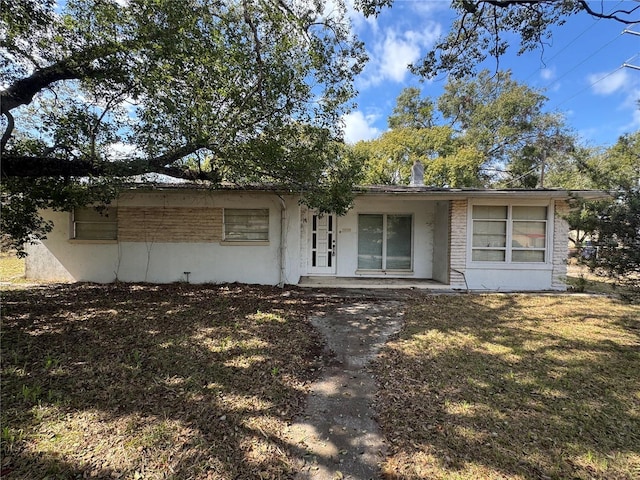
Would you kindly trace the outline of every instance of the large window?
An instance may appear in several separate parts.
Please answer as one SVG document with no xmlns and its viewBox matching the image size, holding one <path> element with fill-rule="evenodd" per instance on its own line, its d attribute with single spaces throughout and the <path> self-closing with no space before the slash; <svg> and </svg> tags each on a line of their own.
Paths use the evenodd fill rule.
<svg viewBox="0 0 640 480">
<path fill-rule="evenodd" d="M 412 215 L 360 214 L 358 218 L 358 269 L 365 270 L 411 270 L 412 262 Z"/>
<path fill-rule="evenodd" d="M 513 206 L 473 205 L 472 210 L 472 261 L 487 262 L 545 262 L 547 258 L 547 219 L 548 211 L 546 206 Z"/>
<path fill-rule="evenodd" d="M 269 240 L 269 209 L 224 209 L 224 241 L 252 241 L 265 242 Z"/>
<path fill-rule="evenodd" d="M 97 208 L 89 207 L 76 207 L 72 213 L 72 226 L 73 224 L 72 238 L 80 240 L 117 240 L 117 209 L 114 207 Z"/>
</svg>

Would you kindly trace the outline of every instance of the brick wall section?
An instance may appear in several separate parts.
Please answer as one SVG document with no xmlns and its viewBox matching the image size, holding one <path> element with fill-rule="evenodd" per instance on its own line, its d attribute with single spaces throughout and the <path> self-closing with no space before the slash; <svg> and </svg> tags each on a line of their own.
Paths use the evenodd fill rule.
<svg viewBox="0 0 640 480">
<path fill-rule="evenodd" d="M 201 207 L 123 207 L 118 207 L 118 241 L 123 242 L 156 242 L 195 243 L 218 242 L 222 240 L 223 222 L 223 208 Z"/>
<path fill-rule="evenodd" d="M 465 288 L 465 281 L 463 275 L 454 270 L 464 272 L 466 267 L 467 233 L 467 200 L 455 200 L 450 202 L 450 282 L 450 286 L 454 288 Z"/>
<path fill-rule="evenodd" d="M 566 284 L 568 248 L 568 242 L 569 226 L 567 222 L 563 217 L 569 212 L 569 207 L 566 201 L 555 201 L 555 212 L 553 236 L 553 253 L 552 288 L 558 290 L 566 290 Z"/>
</svg>

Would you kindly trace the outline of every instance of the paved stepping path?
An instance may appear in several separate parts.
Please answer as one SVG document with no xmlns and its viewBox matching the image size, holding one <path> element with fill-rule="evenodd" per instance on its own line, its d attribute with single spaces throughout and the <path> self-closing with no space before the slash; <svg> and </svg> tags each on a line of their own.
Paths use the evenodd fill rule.
<svg viewBox="0 0 640 480">
<path fill-rule="evenodd" d="M 291 443 L 303 453 L 302 466 L 297 478 L 301 480 L 334 480 L 339 479 L 364 480 L 380 478 L 378 466 L 384 455 L 385 447 L 374 418 L 373 404 L 377 387 L 372 374 L 367 371 L 367 366 L 391 335 L 399 331 L 402 323 L 403 302 L 389 300 L 385 301 L 350 301 L 333 310 L 312 318 L 312 324 L 324 335 L 327 346 L 335 355 L 335 360 L 312 386 L 304 415 L 293 424 L 289 432 Z"/>
</svg>

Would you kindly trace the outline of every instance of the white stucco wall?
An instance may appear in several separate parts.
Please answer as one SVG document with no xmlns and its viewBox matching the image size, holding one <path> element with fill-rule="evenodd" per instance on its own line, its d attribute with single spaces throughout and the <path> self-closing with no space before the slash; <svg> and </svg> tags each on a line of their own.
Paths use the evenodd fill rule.
<svg viewBox="0 0 640 480">
<path fill-rule="evenodd" d="M 70 240 L 70 214 L 62 212 L 43 212 L 44 217 L 54 221 L 54 229 L 40 245 L 28 246 L 27 278 L 52 280 L 106 282 L 117 281 L 165 283 L 188 280 L 193 283 L 217 283 L 234 282 L 268 284 L 297 284 L 302 275 L 309 275 L 309 229 L 307 208 L 299 205 L 297 195 L 283 196 L 283 200 L 273 193 L 160 190 L 127 192 L 118 199 L 116 206 L 164 207 L 269 208 L 269 243 L 257 245 L 229 244 L 222 241 L 191 243 L 135 242 L 87 242 Z M 508 291 L 519 290 L 565 290 L 563 278 L 566 273 L 566 223 L 556 213 L 564 204 L 553 199 L 534 198 L 534 203 L 549 205 L 547 237 L 548 253 L 546 262 L 539 264 L 505 264 L 470 261 L 470 209 L 473 203 L 495 202 L 499 204 L 516 201 L 528 203 L 527 199 L 513 197 L 441 200 L 433 196 L 423 198 L 380 195 L 359 195 L 349 213 L 336 219 L 337 250 L 335 275 L 341 277 L 371 276 L 434 279 L 458 289 Z M 410 272 L 362 272 L 357 269 L 358 215 L 363 213 L 378 214 L 409 214 L 413 216 L 412 267 Z M 281 237 L 282 225 L 282 200 L 285 206 L 284 237 Z"/>
<path fill-rule="evenodd" d="M 356 198 L 353 208 L 346 215 L 337 217 L 336 276 L 343 277 L 373 276 L 380 277 L 424 278 L 429 279 L 433 277 L 433 260 L 435 217 L 435 201 L 401 199 L 391 199 L 386 197 L 362 195 Z M 358 243 L 358 214 L 409 214 L 413 216 L 412 248 L 413 258 L 413 267 L 411 272 L 363 272 L 358 270 L 357 261 Z M 302 274 L 308 273 L 309 259 L 310 255 L 308 245 L 309 226 L 307 221 L 303 227 L 303 235 L 301 235 L 301 255 L 303 259 L 300 263 L 303 270 Z M 302 215 L 302 221 L 308 219 L 308 215 Z"/>
<path fill-rule="evenodd" d="M 54 282 L 73 282 L 74 278 L 64 266 L 49 250 L 43 243 L 38 241 L 37 243 L 25 245 L 25 251 L 28 255 L 25 264 L 25 277 L 31 279 L 41 279 Z"/>
<path fill-rule="evenodd" d="M 449 279 L 450 265 L 449 261 L 450 243 L 450 202 L 435 202 L 434 242 L 433 240 L 433 271 L 432 278 L 444 284 L 449 284 Z"/>
<path fill-rule="evenodd" d="M 31 278 L 54 280 L 59 278 L 65 271 L 64 280 L 87 281 L 104 283 L 114 281 L 166 283 L 186 280 L 188 275 L 190 283 L 219 283 L 234 282 L 268 284 L 279 284 L 283 275 L 285 283 L 297 283 L 299 279 L 299 267 L 297 262 L 299 247 L 298 221 L 300 208 L 296 198 L 291 196 L 283 197 L 286 205 L 285 238 L 286 253 L 284 260 L 285 269 L 281 272 L 280 254 L 281 246 L 281 220 L 282 202 L 277 195 L 265 193 L 224 193 L 208 191 L 189 192 L 179 191 L 157 191 L 153 192 L 128 192 L 120 196 L 115 206 L 167 206 L 235 208 L 270 208 L 269 241 L 267 245 L 246 245 L 221 242 L 192 243 L 120 242 L 90 242 L 69 240 L 69 227 L 70 217 L 68 213 L 44 212 L 45 218 L 54 220 L 54 229 L 43 242 L 27 259 L 27 275 Z M 49 265 L 43 269 L 37 266 L 44 264 Z"/>
<path fill-rule="evenodd" d="M 470 291 L 471 290 L 480 290 L 503 291 L 507 292 L 514 291 L 530 291 L 549 290 L 553 289 L 551 285 L 551 269 L 546 268 L 542 269 L 528 269 L 525 267 L 521 267 L 510 269 L 495 267 L 480 268 L 474 267 L 467 267 L 465 274 Z"/>
<path fill-rule="evenodd" d="M 118 246 L 115 242 L 96 242 L 92 244 L 74 244 L 69 240 L 71 216 L 69 212 L 60 212 L 46 211 L 41 213 L 44 218 L 53 222 L 53 230 L 47 234 L 47 238 L 36 245 L 26 247 L 28 255 L 26 259 L 25 274 L 27 278 L 54 281 L 91 281 L 104 283 L 113 281 L 116 277 Z"/>
</svg>

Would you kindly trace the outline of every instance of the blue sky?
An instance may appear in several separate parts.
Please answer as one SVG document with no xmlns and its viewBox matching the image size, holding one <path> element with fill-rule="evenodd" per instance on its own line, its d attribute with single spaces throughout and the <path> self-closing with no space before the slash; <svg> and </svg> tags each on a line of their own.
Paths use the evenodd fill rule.
<svg viewBox="0 0 640 480">
<path fill-rule="evenodd" d="M 607 146 L 613 144 L 620 135 L 640 129 L 640 111 L 636 102 L 640 97 L 640 70 L 621 67 L 625 62 L 640 66 L 640 36 L 622 32 L 626 29 L 640 32 L 640 25 L 628 26 L 609 20 L 597 20 L 586 14 L 577 14 L 564 25 L 555 28 L 551 45 L 546 46 L 544 52 L 539 50 L 516 56 L 517 44 L 514 36 L 514 50 L 501 59 L 500 69 L 511 69 L 513 78 L 534 88 L 543 89 L 548 99 L 546 110 L 562 112 L 568 126 L 574 130 L 587 146 Z M 413 86 L 421 88 L 423 95 L 437 99 L 447 79 L 443 76 L 432 81 L 422 82 L 407 70 L 407 65 L 420 59 L 439 36 L 449 30 L 454 14 L 449 8 L 450 0 L 396 0 L 391 9 L 384 9 L 377 18 L 366 19 L 356 11 L 350 13 L 356 34 L 365 44 L 370 60 L 355 83 L 358 90 L 357 109 L 345 117 L 345 138 L 350 143 L 377 137 L 387 129 L 387 117 L 391 113 L 397 97 L 403 88 Z M 635 1 L 604 0 L 604 10 L 639 5 Z M 495 70 L 495 61 L 489 61 L 485 67 Z"/>
</svg>

